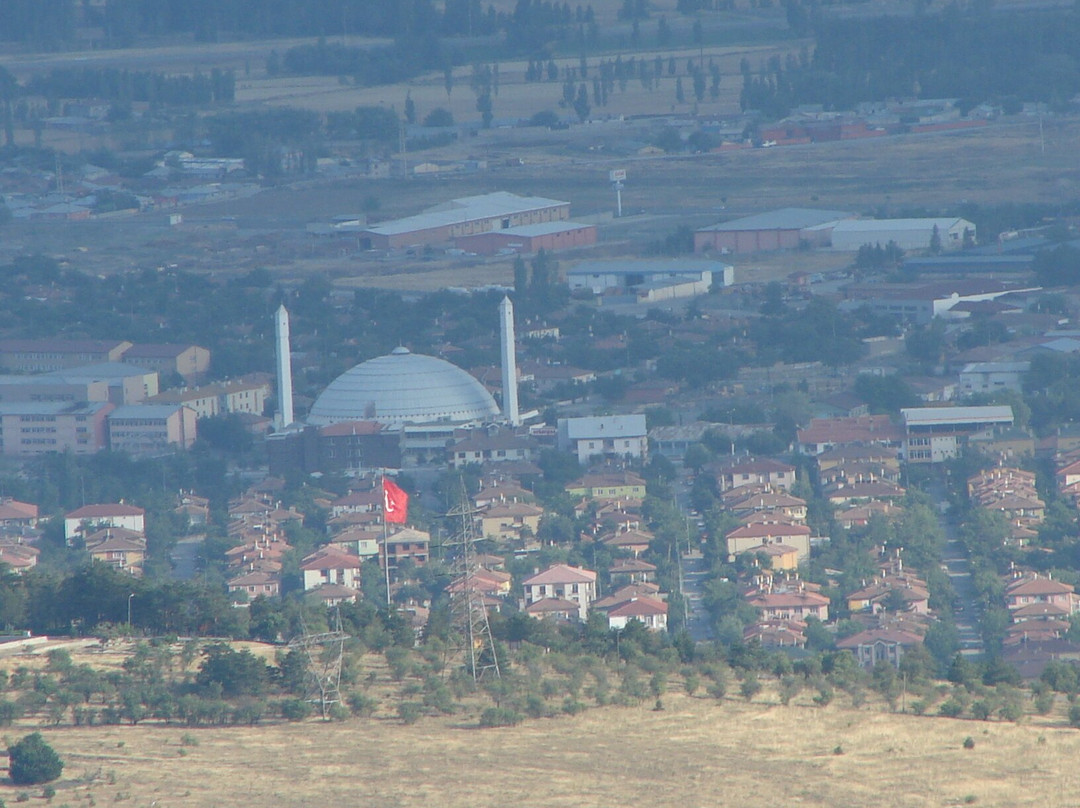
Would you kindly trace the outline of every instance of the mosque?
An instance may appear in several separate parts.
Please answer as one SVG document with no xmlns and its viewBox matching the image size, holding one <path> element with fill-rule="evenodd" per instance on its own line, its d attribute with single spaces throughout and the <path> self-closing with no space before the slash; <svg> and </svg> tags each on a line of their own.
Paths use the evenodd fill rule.
<svg viewBox="0 0 1080 808">
<path fill-rule="evenodd" d="M 391 426 L 414 424 L 483 422 L 497 419 L 500 412 L 495 400 L 479 381 L 462 369 L 440 358 L 413 353 L 404 347 L 397 347 L 389 354 L 360 363 L 338 377 L 318 396 L 307 417 L 307 424 L 320 426 L 348 421 L 372 421 Z"/>
<path fill-rule="evenodd" d="M 277 362 L 279 414 L 275 420 L 276 431 L 267 440 L 273 474 L 290 465 L 307 471 L 348 471 L 376 467 L 396 468 L 440 456 L 458 428 L 496 424 L 519 425 L 512 302 L 505 297 L 500 305 L 500 333 L 502 354 L 503 410 L 483 385 L 466 371 L 441 358 L 414 353 L 405 347 L 395 348 L 391 353 L 357 364 L 330 383 L 316 399 L 303 424 L 293 418 L 288 314 L 283 305 L 276 314 Z"/>
</svg>

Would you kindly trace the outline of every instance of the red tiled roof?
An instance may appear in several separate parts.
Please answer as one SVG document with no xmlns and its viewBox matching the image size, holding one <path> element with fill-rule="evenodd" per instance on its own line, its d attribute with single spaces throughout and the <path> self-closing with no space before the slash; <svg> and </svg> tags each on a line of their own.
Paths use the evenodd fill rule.
<svg viewBox="0 0 1080 808">
<path fill-rule="evenodd" d="M 116 504 L 96 504 L 84 506 L 66 514 L 65 519 L 87 519 L 120 516 L 145 516 L 145 510 L 138 507 L 120 503 Z"/>
<path fill-rule="evenodd" d="M 558 564 L 527 578 L 523 582 L 524 586 L 570 583 L 592 583 L 596 581 L 597 573 L 593 571 L 563 564 Z"/>
<path fill-rule="evenodd" d="M 1037 577 L 1035 578 L 1023 579 L 1007 586 L 1006 591 L 1007 596 L 1030 596 L 1060 594 L 1067 594 L 1075 592 L 1073 586 L 1047 578 Z"/>
<path fill-rule="evenodd" d="M 810 528 L 803 525 L 785 522 L 779 523 L 753 523 L 739 527 L 726 534 L 726 538 L 767 538 L 793 536 L 809 536 L 811 532 Z"/>
<path fill-rule="evenodd" d="M 359 557 L 332 546 L 322 548 L 304 559 L 300 567 L 301 571 L 310 571 L 328 569 L 360 569 L 362 562 Z"/>
<path fill-rule="evenodd" d="M 830 602 L 828 598 L 813 592 L 763 592 L 752 596 L 747 600 L 750 605 L 766 608 L 778 608 L 778 607 L 815 605 L 820 606 L 826 605 Z"/>
<path fill-rule="evenodd" d="M 862 645 L 872 644 L 877 642 L 894 643 L 903 646 L 915 646 L 923 644 L 923 638 L 918 634 L 900 629 L 890 628 L 872 628 L 841 640 L 836 643 L 837 648 L 846 649 L 856 648 Z"/>
<path fill-rule="evenodd" d="M 608 617 L 629 617 L 668 614 L 668 604 L 662 601 L 646 597 L 637 597 L 612 608 L 608 612 Z"/>
<path fill-rule="evenodd" d="M 544 598 L 526 606 L 524 610 L 527 614 L 544 613 L 569 613 L 578 614 L 580 611 L 580 605 L 571 601 L 555 598 Z"/>
</svg>

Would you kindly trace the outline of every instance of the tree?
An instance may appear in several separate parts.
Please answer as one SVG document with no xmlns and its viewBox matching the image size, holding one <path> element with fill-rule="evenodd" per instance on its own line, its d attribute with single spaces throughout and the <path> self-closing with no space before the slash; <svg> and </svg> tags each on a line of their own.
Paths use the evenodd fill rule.
<svg viewBox="0 0 1080 808">
<path fill-rule="evenodd" d="M 17 785 L 32 785 L 50 782 L 60 777 L 64 767 L 64 763 L 56 752 L 46 742 L 39 732 L 26 736 L 8 750 L 9 758 L 9 771 L 12 781 Z"/>
<path fill-rule="evenodd" d="M 446 109 L 441 107 L 437 107 L 427 114 L 423 120 L 422 125 L 426 127 L 449 127 L 454 125 L 454 119 L 452 113 Z"/>
<path fill-rule="evenodd" d="M 405 122 L 411 125 L 415 123 L 416 117 L 416 110 L 415 103 L 411 97 L 411 92 L 407 92 L 406 98 L 404 104 L 404 108 Z"/>
<path fill-rule="evenodd" d="M 477 97 L 476 108 L 481 114 L 483 128 L 487 129 L 491 127 L 491 123 L 493 118 L 493 107 L 492 96 L 490 92 L 485 92 Z"/>
<path fill-rule="evenodd" d="M 552 127 L 558 125 L 559 121 L 558 115 L 553 110 L 542 110 L 533 114 L 529 120 L 529 125 L 539 127 Z"/>
<path fill-rule="evenodd" d="M 939 254 L 942 250 L 942 241 L 940 232 L 936 223 L 933 228 L 929 244 L 929 249 L 932 254 Z"/>
<path fill-rule="evenodd" d="M 578 116 L 580 121 L 584 122 L 588 117 L 590 110 L 590 106 L 588 102 L 588 93 L 585 84 L 580 84 L 573 106 L 575 111 Z"/>
<path fill-rule="evenodd" d="M 664 16 L 661 16 L 658 21 L 657 34 L 657 44 L 662 47 L 667 45 L 669 43 L 671 34 L 670 28 Z"/>
<path fill-rule="evenodd" d="M 238 652 L 223 644 L 209 647 L 205 652 L 206 657 L 196 678 L 196 683 L 203 688 L 208 688 L 212 685 L 220 685 L 222 693 L 227 696 L 260 695 L 263 691 L 269 678 L 269 668 L 265 663 L 246 649 Z"/>
</svg>

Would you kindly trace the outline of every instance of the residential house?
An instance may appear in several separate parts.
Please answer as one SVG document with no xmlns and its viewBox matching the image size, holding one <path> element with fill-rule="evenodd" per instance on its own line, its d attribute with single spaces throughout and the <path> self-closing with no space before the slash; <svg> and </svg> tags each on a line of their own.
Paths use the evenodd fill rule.
<svg viewBox="0 0 1080 808">
<path fill-rule="evenodd" d="M 786 491 L 793 485 L 796 479 L 796 470 L 794 466 L 769 458 L 736 458 L 724 462 L 715 467 L 716 478 L 719 489 L 725 491 L 746 486 L 762 484 Z"/>
<path fill-rule="evenodd" d="M 470 430 L 464 433 L 464 437 L 448 449 L 451 468 L 460 469 L 470 464 L 496 463 L 533 460 L 538 452 L 537 440 L 526 435 L 520 435 L 509 429 L 502 429 L 493 433 L 486 430 Z"/>
<path fill-rule="evenodd" d="M 331 545 L 317 550 L 303 559 L 300 566 L 305 590 L 311 590 L 325 584 L 334 584 L 359 590 L 361 583 L 361 575 L 362 559 L 335 546 Z"/>
<path fill-rule="evenodd" d="M 739 518 L 753 513 L 768 512 L 783 520 L 798 523 L 804 523 L 807 515 L 806 500 L 782 492 L 766 491 L 753 494 L 741 500 L 731 503 L 725 507 Z"/>
<path fill-rule="evenodd" d="M 335 500 L 331 504 L 331 517 L 334 518 L 346 513 L 370 513 L 381 511 L 383 496 L 381 490 L 374 488 L 366 490 L 351 491 L 346 495 Z"/>
<path fill-rule="evenodd" d="M 277 597 L 280 593 L 280 575 L 270 572 L 252 571 L 243 573 L 227 581 L 227 586 L 230 594 L 242 593 L 247 594 L 249 601 L 259 596 L 270 597 Z"/>
<path fill-rule="evenodd" d="M 64 516 L 65 538 L 69 543 L 74 539 L 101 528 L 105 527 L 124 528 L 145 535 L 145 509 L 122 503 L 113 504 L 98 504 L 86 505 L 68 513 Z"/>
<path fill-rule="evenodd" d="M 1006 585 L 1005 598 L 1007 608 L 1013 611 L 1032 604 L 1050 604 L 1060 608 L 1066 616 L 1080 612 L 1080 597 L 1075 592 L 1073 586 L 1049 577 L 1034 574 L 1019 577 Z"/>
<path fill-rule="evenodd" d="M 606 610 L 609 629 L 618 630 L 625 628 L 630 621 L 637 621 L 643 624 L 648 630 L 657 631 L 667 631 L 668 606 L 666 602 L 647 597 L 634 597 Z"/>
<path fill-rule="evenodd" d="M 476 519 L 481 537 L 505 541 L 536 537 L 544 510 L 536 505 L 520 502 L 512 503 L 494 503 L 477 514 Z"/>
<path fill-rule="evenodd" d="M 789 571 L 797 569 L 800 560 L 798 548 L 792 546 L 775 542 L 764 542 L 741 551 L 738 555 L 747 555 L 754 556 L 761 555 L 769 559 L 769 568 L 775 570 Z"/>
<path fill-rule="evenodd" d="M 1 541 L 0 546 L 0 565 L 5 565 L 12 571 L 19 575 L 36 566 L 40 550 L 32 545 L 8 541 Z"/>
<path fill-rule="evenodd" d="M 19 501 L 9 497 L 2 497 L 0 501 L 0 526 L 7 527 L 22 527 L 31 528 L 36 527 L 38 521 L 39 509 L 37 505 Z"/>
<path fill-rule="evenodd" d="M 904 511 L 903 507 L 887 502 L 871 500 L 835 513 L 834 517 L 837 523 L 846 529 L 865 526 L 874 516 L 892 520 L 902 515 Z"/>
<path fill-rule="evenodd" d="M 636 558 L 620 558 L 615 560 L 608 571 L 613 586 L 620 586 L 629 584 L 653 582 L 658 568 L 649 562 Z"/>
<path fill-rule="evenodd" d="M 512 579 L 512 575 L 501 570 L 489 570 L 481 567 L 474 570 L 466 576 L 459 577 L 446 586 L 446 590 L 449 594 L 454 595 L 472 591 L 480 593 L 487 599 L 502 598 L 510 594 Z"/>
<path fill-rule="evenodd" d="M 330 543 L 353 555 L 359 556 L 362 560 L 379 556 L 379 549 L 382 537 L 382 530 L 378 528 L 367 528 L 359 526 L 350 526 L 330 537 Z"/>
<path fill-rule="evenodd" d="M 753 523 L 741 526 L 726 534 L 727 549 L 729 556 L 733 557 L 765 544 L 781 544 L 796 548 L 799 563 L 808 559 L 810 554 L 810 528 L 804 525 L 788 522 L 778 522 L 774 523 Z"/>
<path fill-rule="evenodd" d="M 886 610 L 894 612 L 909 611 L 918 614 L 929 614 L 929 591 L 925 581 L 909 573 L 902 572 L 877 578 L 847 596 L 848 607 L 851 612 L 868 611 L 876 613 Z"/>
<path fill-rule="evenodd" d="M 587 474 L 566 485 L 564 489 L 570 496 L 597 499 L 612 499 L 625 500 L 630 499 L 643 500 L 645 496 L 646 482 L 641 476 L 629 471 Z"/>
<path fill-rule="evenodd" d="M 523 583 L 525 607 L 538 601 L 548 598 L 573 601 L 578 605 L 578 618 L 582 623 L 586 620 L 590 602 L 596 599 L 596 587 L 597 573 L 593 571 L 564 564 L 557 564 L 526 578 Z"/>
<path fill-rule="evenodd" d="M 580 606 L 576 601 L 560 598 L 546 597 L 528 604 L 523 609 L 524 613 L 533 618 L 552 620 L 559 622 L 580 622 Z"/>
<path fill-rule="evenodd" d="M 598 416 L 557 419 L 557 441 L 560 450 L 573 452 L 581 463 L 586 463 L 595 457 L 621 457 L 646 459 L 648 451 L 645 415 L 627 415 Z"/>
<path fill-rule="evenodd" d="M 335 584 L 322 584 L 307 592 L 307 597 L 315 600 L 326 607 L 333 607 L 345 603 L 355 603 L 360 595 L 360 590 L 351 587 Z"/>
<path fill-rule="evenodd" d="M 380 565 L 385 569 L 388 557 L 391 572 L 398 570 L 403 562 L 410 561 L 417 566 L 422 566 L 428 562 L 430 551 L 430 533 L 412 528 L 402 528 L 388 536 L 381 550 L 380 557 Z"/>
<path fill-rule="evenodd" d="M 771 591 L 759 591 L 747 597 L 747 603 L 758 611 L 764 620 L 784 620 L 793 619 L 804 620 L 810 616 L 824 622 L 828 620 L 829 599 L 819 593 L 802 588 Z"/>
<path fill-rule="evenodd" d="M 849 650 L 855 655 L 859 665 L 866 669 L 872 669 L 880 662 L 899 668 L 902 659 L 905 653 L 923 644 L 923 637 L 915 632 L 897 628 L 878 627 L 862 631 L 838 641 L 836 645 L 838 649 Z"/>
<path fill-rule="evenodd" d="M 806 644 L 806 623 L 800 620 L 792 619 L 782 619 L 780 620 L 760 620 L 750 624 L 744 629 L 743 640 L 747 643 L 758 642 L 764 648 L 804 648 Z"/>
<path fill-rule="evenodd" d="M 630 552 L 636 557 L 647 551 L 651 542 L 656 537 L 650 532 L 643 529 L 622 526 L 613 531 L 601 536 L 599 540 L 604 544 L 613 548 Z"/>
<path fill-rule="evenodd" d="M 968 364 L 960 371 L 959 378 L 960 391 L 965 395 L 972 395 L 978 393 L 995 393 L 1007 390 L 1021 392 L 1024 376 L 1030 368 L 1031 362 L 981 362 Z"/>
<path fill-rule="evenodd" d="M 86 549 L 93 560 L 108 564 L 118 570 L 137 576 L 141 576 L 146 554 L 146 540 L 141 536 L 131 534 L 121 528 L 108 528 L 100 532 L 106 534 L 99 541 L 88 536 Z"/>
</svg>

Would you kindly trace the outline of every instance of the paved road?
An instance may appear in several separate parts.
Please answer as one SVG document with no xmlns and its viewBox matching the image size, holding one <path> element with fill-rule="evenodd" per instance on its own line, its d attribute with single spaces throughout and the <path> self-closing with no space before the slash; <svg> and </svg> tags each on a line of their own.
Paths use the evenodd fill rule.
<svg viewBox="0 0 1080 808">
<path fill-rule="evenodd" d="M 973 581 L 971 563 L 965 548 L 957 535 L 957 526 L 944 514 L 948 503 L 944 483 L 935 483 L 929 490 L 934 499 L 939 516 L 939 520 L 946 537 L 946 544 L 943 557 L 943 564 L 948 574 L 957 597 L 957 605 L 954 609 L 954 616 L 960 639 L 961 653 L 973 656 L 982 654 L 984 649 L 979 622 L 980 610 Z"/>
<path fill-rule="evenodd" d="M 198 571 L 198 555 L 205 536 L 200 534 L 179 539 L 173 549 L 171 556 L 173 564 L 172 578 L 179 580 L 189 580 L 195 577 Z"/>
<path fill-rule="evenodd" d="M 692 639 L 696 642 L 712 641 L 712 624 L 704 603 L 704 587 L 709 575 L 708 565 L 700 550 L 695 550 L 682 556 L 683 590 L 689 613 L 686 625 Z"/>
<path fill-rule="evenodd" d="M 690 512 L 690 474 L 680 463 L 676 463 L 679 475 L 672 485 L 676 503 L 687 521 L 688 545 L 686 552 L 681 553 L 680 559 L 682 580 L 682 590 L 687 606 L 687 628 L 694 642 L 704 642 L 713 640 L 711 619 L 704 605 L 704 589 L 709 576 L 709 568 L 700 548 L 700 544 L 696 538 L 698 534 L 695 523 L 698 517 Z"/>
</svg>

